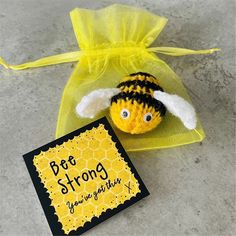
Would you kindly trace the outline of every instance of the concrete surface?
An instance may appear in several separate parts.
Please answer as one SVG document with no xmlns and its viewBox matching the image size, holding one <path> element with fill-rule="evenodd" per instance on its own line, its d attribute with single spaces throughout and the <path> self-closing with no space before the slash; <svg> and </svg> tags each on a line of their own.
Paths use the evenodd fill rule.
<svg viewBox="0 0 236 236">
<path fill-rule="evenodd" d="M 169 18 L 169 23 L 154 45 L 177 46 L 191 48 L 200 48 L 219 47 L 223 50 L 215 55 L 181 57 L 177 58 L 163 57 L 169 64 L 183 79 L 204 126 L 207 136 L 202 144 L 196 144 L 165 150 L 134 153 L 130 154 L 131 158 L 151 193 L 149 197 L 89 231 L 86 235 L 235 235 L 235 135 L 234 131 L 235 119 L 234 107 L 235 77 L 235 5 L 233 0 L 176 0 L 170 1 L 162 0 L 154 1 L 128 0 L 119 2 L 143 7 L 155 13 Z M 59 103 L 63 89 L 73 69 L 71 64 L 55 66 L 16 72 L 0 68 L 0 114 L 1 186 L 0 235 L 50 235 L 50 230 L 21 155 L 53 140 Z M 76 50 L 77 46 L 68 14 L 70 10 L 77 6 L 97 9 L 108 5 L 116 1 L 42 0 L 0 0 L 0 55 L 10 63 L 18 63 L 62 52 Z"/>
</svg>

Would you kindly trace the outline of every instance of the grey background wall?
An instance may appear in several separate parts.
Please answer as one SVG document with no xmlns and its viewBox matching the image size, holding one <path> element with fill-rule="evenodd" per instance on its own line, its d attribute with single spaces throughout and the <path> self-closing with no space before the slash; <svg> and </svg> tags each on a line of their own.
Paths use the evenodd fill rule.
<svg viewBox="0 0 236 236">
<path fill-rule="evenodd" d="M 116 2 L 143 7 L 155 13 L 169 18 L 168 24 L 154 45 L 183 47 L 197 49 L 213 47 L 221 47 L 222 51 L 212 55 L 178 57 L 180 58 L 161 57 L 182 77 L 204 126 L 207 137 L 202 144 L 196 144 L 170 149 L 136 153 L 130 153 L 131 158 L 151 193 L 149 197 L 105 222 L 87 233 L 89 235 L 235 235 L 235 129 L 235 115 L 233 106 L 235 95 L 235 5 L 234 0 L 157 0 L 142 1 L 129 0 Z M 23 154 L 54 139 L 54 134 L 58 109 L 63 89 L 73 69 L 72 63 L 17 72 L 0 68 L 0 192 L 0 235 L 50 235 L 50 230 L 22 158 Z M 41 0 L 0 0 L 0 56 L 10 63 L 15 64 L 55 54 L 76 50 L 77 46 L 69 17 L 69 11 L 75 7 L 80 7 L 97 9 L 108 5 L 117 1 Z"/>
</svg>

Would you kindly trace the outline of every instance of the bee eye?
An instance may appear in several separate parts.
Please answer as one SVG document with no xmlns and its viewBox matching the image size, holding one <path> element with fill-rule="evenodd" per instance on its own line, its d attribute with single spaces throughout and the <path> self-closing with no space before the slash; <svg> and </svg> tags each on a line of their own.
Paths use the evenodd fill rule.
<svg viewBox="0 0 236 236">
<path fill-rule="evenodd" d="M 146 113 L 144 116 L 144 121 L 147 122 L 151 121 L 152 117 L 152 114 L 150 113 Z"/>
<path fill-rule="evenodd" d="M 129 118 L 130 114 L 129 110 L 125 109 L 122 109 L 120 114 L 123 119 L 125 119 Z"/>
</svg>

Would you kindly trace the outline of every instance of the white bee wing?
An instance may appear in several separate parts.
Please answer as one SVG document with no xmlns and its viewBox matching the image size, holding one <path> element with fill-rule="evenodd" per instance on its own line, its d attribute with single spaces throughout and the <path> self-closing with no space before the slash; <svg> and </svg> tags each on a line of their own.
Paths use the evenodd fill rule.
<svg viewBox="0 0 236 236">
<path fill-rule="evenodd" d="M 155 99 L 160 101 L 161 102 L 162 102 L 169 112 L 170 112 L 181 120 L 185 127 L 191 130 L 196 128 L 196 124 L 197 122 L 195 110 L 192 105 L 191 105 L 185 100 L 177 95 L 174 95 L 170 94 L 160 91 L 154 91 L 154 93 L 153 95 Z"/>
<path fill-rule="evenodd" d="M 77 104 L 76 108 L 76 112 L 80 117 L 89 118 L 93 118 L 101 111 L 109 107 L 110 105 L 110 101 L 112 97 L 120 92 L 120 89 L 116 88 L 109 88 L 105 89 L 101 89 L 95 90 L 90 93 L 82 98 L 82 100 Z"/>
</svg>

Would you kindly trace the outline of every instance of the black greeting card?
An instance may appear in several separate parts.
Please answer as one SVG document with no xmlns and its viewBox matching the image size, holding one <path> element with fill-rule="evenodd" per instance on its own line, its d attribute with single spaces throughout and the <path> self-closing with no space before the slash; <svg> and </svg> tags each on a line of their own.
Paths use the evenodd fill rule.
<svg viewBox="0 0 236 236">
<path fill-rule="evenodd" d="M 149 193 L 126 153 L 106 118 L 105 117 L 64 136 L 23 156 L 46 216 L 52 232 L 55 235 L 76 235 L 81 234 L 91 228 L 131 205 L 150 194 Z"/>
</svg>

